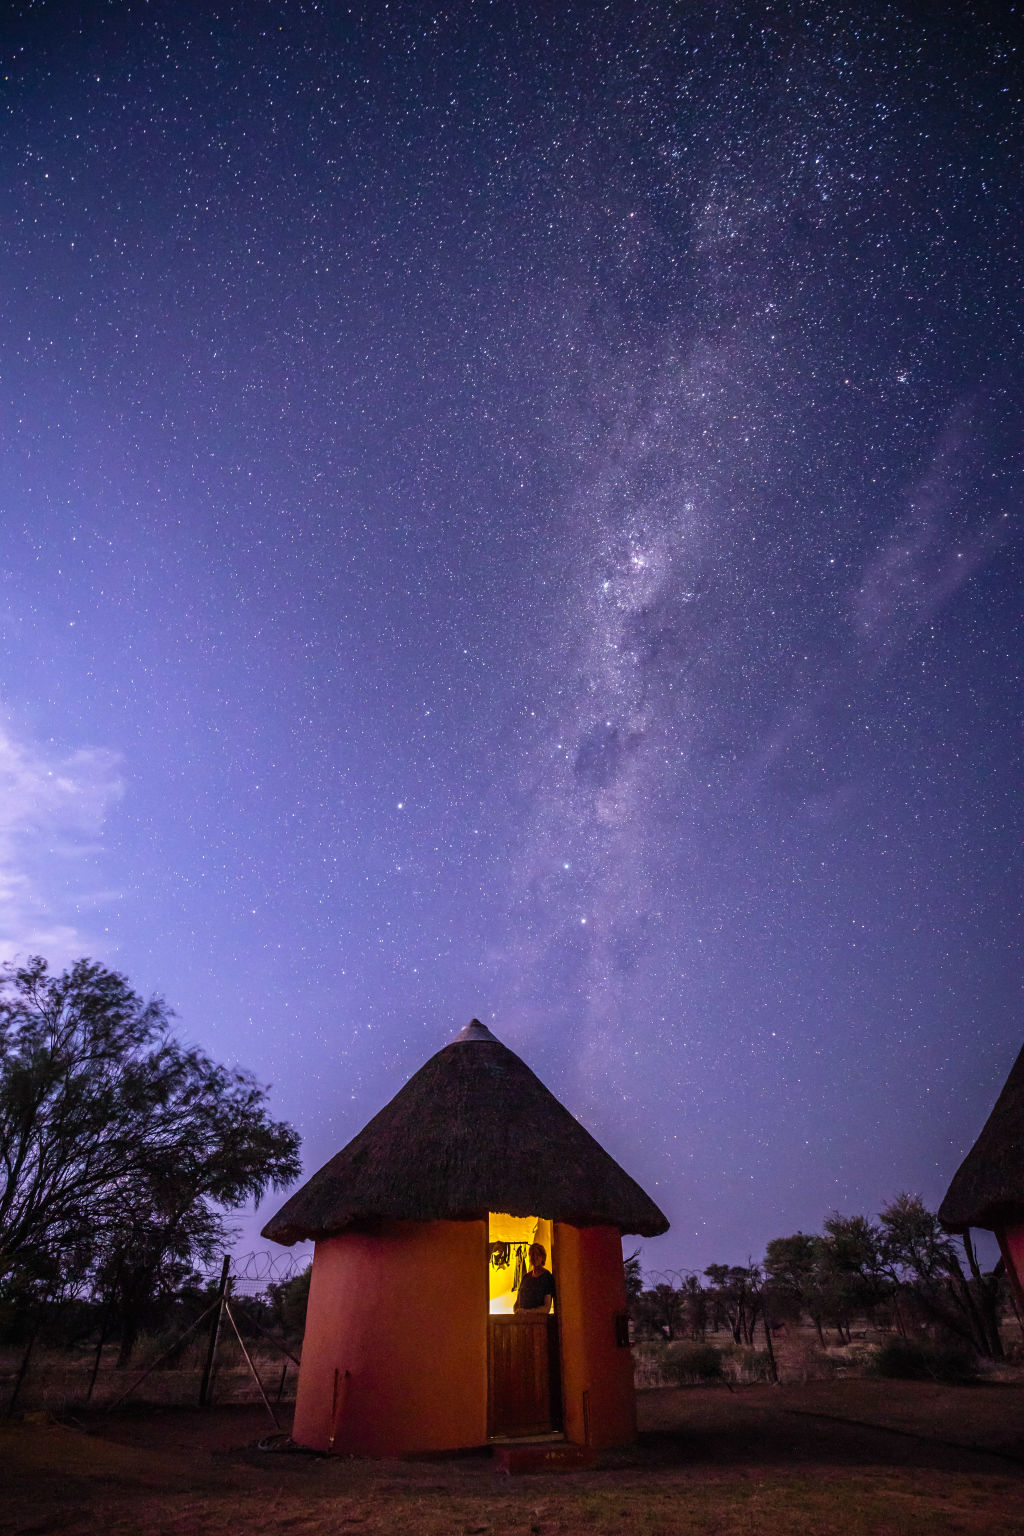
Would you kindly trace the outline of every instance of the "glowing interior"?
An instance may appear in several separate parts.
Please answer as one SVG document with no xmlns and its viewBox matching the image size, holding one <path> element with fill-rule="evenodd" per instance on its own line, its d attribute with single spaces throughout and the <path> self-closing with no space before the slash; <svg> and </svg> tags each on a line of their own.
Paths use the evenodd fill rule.
<svg viewBox="0 0 1024 1536">
<path fill-rule="evenodd" d="M 519 1217 L 501 1213 L 490 1213 L 488 1221 L 488 1241 L 489 1309 L 491 1314 L 513 1313 L 517 1294 L 516 1275 L 528 1266 L 527 1249 L 534 1241 L 543 1245 L 547 1252 L 546 1269 L 552 1270 L 553 1223 L 546 1219 L 532 1216 Z M 508 1257 L 502 1252 L 495 1252 L 495 1244 L 509 1245 Z M 518 1261 L 521 1254 L 523 1262 L 521 1266 Z"/>
</svg>

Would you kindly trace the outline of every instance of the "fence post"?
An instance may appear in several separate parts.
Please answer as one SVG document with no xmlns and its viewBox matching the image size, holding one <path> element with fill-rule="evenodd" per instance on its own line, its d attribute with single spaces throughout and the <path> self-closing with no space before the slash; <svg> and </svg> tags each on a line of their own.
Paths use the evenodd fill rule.
<svg viewBox="0 0 1024 1536">
<path fill-rule="evenodd" d="M 762 1318 L 770 1367 L 771 1379 L 774 1385 L 781 1385 L 772 1337 L 772 1331 L 767 1306 L 763 1301 L 763 1309 Z"/>
<path fill-rule="evenodd" d="M 229 1287 L 230 1255 L 224 1255 L 217 1297 L 218 1302 L 211 1326 L 210 1338 L 199 1395 L 199 1406 L 209 1406 L 212 1398 L 212 1383 L 214 1367 L 223 1318 L 225 1302 Z"/>
<path fill-rule="evenodd" d="M 29 1364 L 40 1328 L 41 1323 L 38 1318 L 33 1322 L 26 1349 L 22 1357 L 16 1376 L 7 1409 L 8 1415 L 13 1413 L 28 1370 Z"/>
<path fill-rule="evenodd" d="M 100 1330 L 100 1335 L 85 1401 L 87 1406 L 91 1401 L 101 1363 L 103 1349 L 107 1340 L 108 1326 L 107 1321 L 104 1317 Z"/>
</svg>

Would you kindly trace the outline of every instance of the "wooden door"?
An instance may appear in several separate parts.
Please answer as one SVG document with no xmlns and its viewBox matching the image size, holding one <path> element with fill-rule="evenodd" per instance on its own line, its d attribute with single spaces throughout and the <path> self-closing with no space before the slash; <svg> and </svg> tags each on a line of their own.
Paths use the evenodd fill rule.
<svg viewBox="0 0 1024 1536">
<path fill-rule="evenodd" d="M 522 1436 L 552 1432 L 561 1426 L 557 1325 L 554 1316 L 543 1314 L 503 1314 L 489 1317 L 489 1431 L 491 1435 Z"/>
</svg>

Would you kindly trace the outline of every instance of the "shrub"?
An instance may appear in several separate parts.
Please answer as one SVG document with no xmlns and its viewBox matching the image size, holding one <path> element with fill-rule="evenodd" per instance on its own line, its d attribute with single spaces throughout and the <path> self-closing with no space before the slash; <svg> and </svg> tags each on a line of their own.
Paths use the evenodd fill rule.
<svg viewBox="0 0 1024 1536">
<path fill-rule="evenodd" d="M 759 1350 L 751 1348 L 735 1348 L 730 1352 L 732 1369 L 730 1373 L 734 1381 L 741 1384 L 771 1381 L 771 1364 L 767 1350 Z"/>
<path fill-rule="evenodd" d="M 666 1372 L 679 1383 L 721 1381 L 724 1377 L 722 1351 L 712 1344 L 679 1342 L 669 1346 L 665 1353 L 664 1367 Z"/>
<path fill-rule="evenodd" d="M 875 1356 L 870 1368 L 873 1375 L 890 1379 L 927 1380 L 951 1384 L 970 1382 L 977 1378 L 976 1359 L 966 1347 L 958 1344 L 933 1345 L 903 1338 L 895 1338 L 884 1344 Z"/>
<path fill-rule="evenodd" d="M 665 1345 L 657 1342 L 642 1341 L 634 1346 L 632 1353 L 635 1385 L 639 1388 L 654 1387 L 668 1385 L 665 1366 Z"/>
<path fill-rule="evenodd" d="M 811 1381 L 830 1380 L 837 1376 L 838 1362 L 829 1352 L 801 1333 L 797 1333 L 788 1342 L 781 1366 L 786 1382 L 797 1381 L 804 1383 Z"/>
</svg>

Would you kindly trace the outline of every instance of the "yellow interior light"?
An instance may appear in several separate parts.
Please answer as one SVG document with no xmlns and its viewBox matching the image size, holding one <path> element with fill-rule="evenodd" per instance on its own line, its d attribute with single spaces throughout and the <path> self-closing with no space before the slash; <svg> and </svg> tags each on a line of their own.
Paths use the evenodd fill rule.
<svg viewBox="0 0 1024 1536">
<path fill-rule="evenodd" d="M 552 1270 L 553 1223 L 549 1220 L 534 1216 L 519 1217 L 503 1213 L 489 1213 L 488 1236 L 489 1310 L 491 1314 L 513 1313 L 518 1287 L 529 1264 L 527 1250 L 532 1243 L 540 1243 L 547 1252 L 546 1268 Z"/>
</svg>

